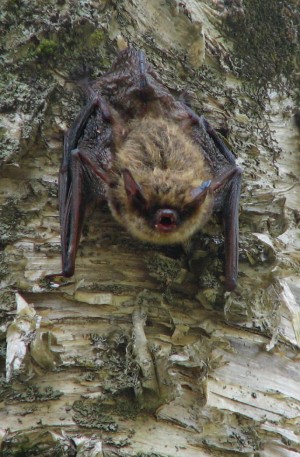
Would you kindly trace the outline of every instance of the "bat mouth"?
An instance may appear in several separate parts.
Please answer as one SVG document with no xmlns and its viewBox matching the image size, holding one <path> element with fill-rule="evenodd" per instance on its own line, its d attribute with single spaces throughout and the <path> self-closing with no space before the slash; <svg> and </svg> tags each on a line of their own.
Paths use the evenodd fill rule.
<svg viewBox="0 0 300 457">
<path fill-rule="evenodd" d="M 161 209 L 156 212 L 155 218 L 155 222 L 154 226 L 158 231 L 163 232 L 169 232 L 174 231 L 177 227 L 177 219 L 178 219 L 176 211 L 175 211 L 171 209 Z"/>
</svg>

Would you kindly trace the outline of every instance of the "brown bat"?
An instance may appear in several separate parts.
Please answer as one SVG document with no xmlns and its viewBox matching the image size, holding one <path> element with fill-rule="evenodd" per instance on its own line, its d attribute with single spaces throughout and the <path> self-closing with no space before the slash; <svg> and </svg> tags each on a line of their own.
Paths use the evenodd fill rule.
<svg viewBox="0 0 300 457">
<path fill-rule="evenodd" d="M 184 102 L 176 100 L 162 83 L 141 51 L 129 48 L 121 52 L 109 72 L 86 87 L 88 101 L 65 136 L 64 153 L 59 175 L 59 196 L 62 252 L 62 276 L 69 277 L 74 273 L 76 253 L 82 230 L 85 212 L 89 200 L 94 197 L 107 201 L 112 214 L 133 236 L 141 240 L 158 244 L 182 243 L 203 227 L 214 211 L 221 211 L 224 223 L 225 243 L 225 266 L 226 288 L 231 291 L 236 285 L 238 266 L 238 213 L 241 177 L 241 170 L 236 165 L 234 156 L 207 121 L 193 112 Z"/>
</svg>

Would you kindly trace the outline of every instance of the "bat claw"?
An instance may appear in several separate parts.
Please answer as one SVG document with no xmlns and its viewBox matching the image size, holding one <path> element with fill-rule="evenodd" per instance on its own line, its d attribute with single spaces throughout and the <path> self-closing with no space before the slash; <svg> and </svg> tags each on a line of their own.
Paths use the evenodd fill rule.
<svg viewBox="0 0 300 457">
<path fill-rule="evenodd" d="M 45 275 L 44 279 L 49 281 L 53 281 L 53 279 L 61 277 L 65 278 L 69 278 L 69 277 L 73 276 L 74 272 L 74 268 L 68 268 L 70 269 L 66 269 L 58 273 L 49 274 Z"/>
<path fill-rule="evenodd" d="M 53 281 L 53 279 L 58 277 L 62 277 L 65 275 L 61 272 L 59 273 L 49 274 L 45 275 L 44 279 L 50 282 L 51 281 Z"/>
</svg>

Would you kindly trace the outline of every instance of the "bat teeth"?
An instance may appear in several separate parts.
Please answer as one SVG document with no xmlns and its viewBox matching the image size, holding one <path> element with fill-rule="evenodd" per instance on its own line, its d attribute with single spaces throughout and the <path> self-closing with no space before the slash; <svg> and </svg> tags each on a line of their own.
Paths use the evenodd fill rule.
<svg viewBox="0 0 300 457">
<path fill-rule="evenodd" d="M 174 231 L 177 227 L 178 216 L 176 211 L 172 209 L 161 209 L 156 212 L 155 219 L 155 225 L 154 225 L 157 230 L 161 232 L 169 232 Z"/>
</svg>

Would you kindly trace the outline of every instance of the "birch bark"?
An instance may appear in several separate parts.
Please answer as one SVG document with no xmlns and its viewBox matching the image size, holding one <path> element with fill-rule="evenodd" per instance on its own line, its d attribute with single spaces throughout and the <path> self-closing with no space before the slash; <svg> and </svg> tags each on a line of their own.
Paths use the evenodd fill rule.
<svg viewBox="0 0 300 457">
<path fill-rule="evenodd" d="M 165 456 L 196 457 L 235 455 L 294 457 L 300 455 L 300 376 L 299 353 L 300 338 L 299 219 L 299 79 L 299 9 L 296 1 L 220 0 L 185 0 L 80 1 L 4 0 L 0 15 L 1 37 L 1 104 L 0 119 L 1 279 L 1 405 L 0 416 L 1 456 Z M 74 278 L 49 285 L 42 278 L 60 269 L 60 248 L 57 197 L 57 175 L 62 153 L 63 134 L 84 104 L 74 81 L 85 70 L 94 78 L 109 68 L 118 50 L 130 45 L 143 49 L 167 86 L 178 93 L 188 92 L 192 107 L 226 135 L 244 170 L 240 220 L 240 272 L 238 289 L 224 295 L 221 228 L 215 220 L 192 242 L 188 254 L 143 245 L 132 238 L 112 220 L 107 208 L 92 208 L 81 239 Z"/>
</svg>

